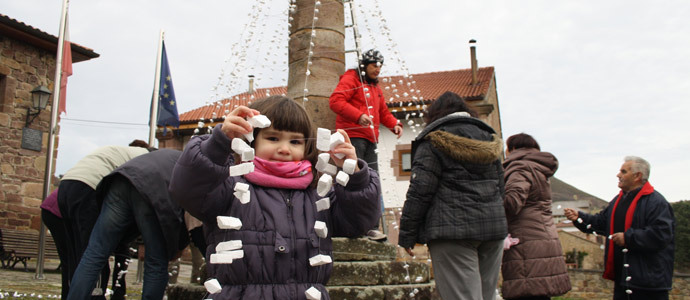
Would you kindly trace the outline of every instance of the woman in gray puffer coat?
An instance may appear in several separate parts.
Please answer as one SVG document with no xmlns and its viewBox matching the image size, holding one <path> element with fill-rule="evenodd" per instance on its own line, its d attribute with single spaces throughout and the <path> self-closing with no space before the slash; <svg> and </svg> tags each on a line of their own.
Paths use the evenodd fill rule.
<svg viewBox="0 0 690 300">
<path fill-rule="evenodd" d="M 504 252 L 502 267 L 503 282 L 501 295 L 506 299 L 543 299 L 564 294 L 571 289 L 571 286 L 551 209 L 552 203 L 549 179 L 557 170 L 558 162 L 555 156 L 548 152 L 542 152 L 536 140 L 529 135 L 522 133 L 507 138 L 507 158 L 504 163 L 506 183 L 505 207 L 509 232 L 513 238 L 519 239 L 519 243 Z"/>
<path fill-rule="evenodd" d="M 472 116 L 474 113 L 458 95 L 447 91 L 429 107 L 426 117 L 427 126 L 412 143 L 412 175 L 401 219 L 399 243 L 412 256 L 415 243 L 427 243 L 430 251 L 436 285 L 443 299 L 458 299 L 489 300 L 495 297 L 504 239 L 507 233 L 506 222 L 503 205 L 503 169 L 501 165 L 502 141 L 487 124 Z"/>
<path fill-rule="evenodd" d="M 317 154 L 313 124 L 303 107 L 294 101 L 283 96 L 273 96 L 253 103 L 250 108 L 239 106 L 227 115 L 223 124 L 217 125 L 211 134 L 191 139 L 175 167 L 170 188 L 172 197 L 193 216 L 202 221 L 208 247 L 205 251 L 208 275 L 217 286 L 209 289 L 209 299 L 307 299 L 305 292 L 318 295 L 324 300 L 330 299 L 325 287 L 331 274 L 332 264 L 325 258 L 332 255 L 332 236 L 361 237 L 375 225 L 381 214 L 379 205 L 380 185 L 377 173 L 369 168 L 363 160 L 358 160 L 357 166 L 345 186 L 335 183 L 322 197 L 314 186 L 314 170 Z M 235 164 L 230 140 L 253 132 L 254 140 L 251 144 L 256 152 L 253 172 L 239 176 L 230 176 L 228 169 Z M 330 151 L 332 158 L 337 153 L 345 154 L 345 158 L 356 159 L 355 151 L 345 132 L 345 142 Z M 270 127 L 253 129 L 245 119 L 260 114 L 265 115 L 271 122 Z M 241 226 L 220 227 L 217 217 L 232 217 L 241 221 Z M 213 261 L 216 254 L 235 256 L 231 261 Z M 317 228 L 317 220 L 326 225 L 327 231 Z M 249 192 L 249 200 L 235 190 Z M 342 166 L 344 162 L 336 157 L 334 161 L 337 166 Z"/>
</svg>

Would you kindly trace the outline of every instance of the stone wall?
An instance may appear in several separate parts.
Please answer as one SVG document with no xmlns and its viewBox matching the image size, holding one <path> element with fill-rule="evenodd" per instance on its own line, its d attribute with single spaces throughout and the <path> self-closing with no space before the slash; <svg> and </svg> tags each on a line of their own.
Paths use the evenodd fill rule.
<svg viewBox="0 0 690 300">
<path fill-rule="evenodd" d="M 574 249 L 577 251 L 586 252 L 587 256 L 584 257 L 583 266 L 579 266 L 584 269 L 603 269 L 604 251 L 601 247 L 602 244 L 598 243 L 595 236 L 585 234 L 581 232 L 567 232 L 559 229 L 559 239 L 564 253 Z"/>
<path fill-rule="evenodd" d="M 55 54 L 39 49 L 17 40 L 6 37 L 0 37 L 0 228 L 16 229 L 21 230 L 38 229 L 40 225 L 40 206 L 43 195 L 43 186 L 52 102 L 52 95 L 48 107 L 42 111 L 29 127 L 42 132 L 42 141 L 41 152 L 21 148 L 22 130 L 25 125 L 27 110 L 31 105 L 31 92 L 36 86 L 43 85 L 52 90 L 55 70 Z"/>
</svg>

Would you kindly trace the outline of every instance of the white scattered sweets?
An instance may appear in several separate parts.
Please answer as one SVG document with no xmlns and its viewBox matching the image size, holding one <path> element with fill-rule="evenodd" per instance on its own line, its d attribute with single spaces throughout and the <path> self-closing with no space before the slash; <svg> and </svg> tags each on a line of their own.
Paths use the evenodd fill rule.
<svg viewBox="0 0 690 300">
<path fill-rule="evenodd" d="M 319 159 L 316 164 L 315 167 L 319 172 L 323 172 L 329 164 L 328 163 L 324 163 L 321 159 Z"/>
<path fill-rule="evenodd" d="M 332 178 L 331 176 L 327 174 L 323 174 L 319 179 L 317 186 L 317 192 L 319 196 L 326 196 L 332 187 Z"/>
<path fill-rule="evenodd" d="M 237 250 L 242 248 L 242 241 L 240 240 L 231 240 L 229 241 L 221 242 L 217 244 L 215 249 L 217 253 L 225 251 Z"/>
<path fill-rule="evenodd" d="M 314 227 L 316 234 L 321 238 L 326 238 L 328 233 L 328 229 L 325 222 L 320 221 L 316 221 Z"/>
<path fill-rule="evenodd" d="M 331 134 L 329 129 L 322 128 L 318 128 L 317 131 L 317 145 L 316 143 L 317 150 L 324 151 L 329 151 L 330 149 L 330 142 Z"/>
<path fill-rule="evenodd" d="M 336 182 L 342 186 L 346 186 L 349 180 L 349 175 L 346 173 L 342 171 L 339 171 L 336 176 Z"/>
<path fill-rule="evenodd" d="M 330 161 L 330 154 L 328 153 L 320 153 L 318 156 L 318 161 L 321 161 L 325 163 L 329 163 Z"/>
<path fill-rule="evenodd" d="M 562 207 L 563 206 L 559 205 L 558 204 L 557 209 L 561 209 Z"/>
<path fill-rule="evenodd" d="M 217 220 L 218 226 L 221 229 L 234 229 L 236 230 L 241 228 L 242 224 L 241 220 L 237 218 L 228 216 L 217 216 Z"/>
<path fill-rule="evenodd" d="M 248 143 L 250 143 L 254 140 L 253 133 L 254 132 L 251 132 L 244 134 L 244 136 Z"/>
<path fill-rule="evenodd" d="M 254 164 L 250 162 L 247 162 L 232 166 L 229 169 L 230 176 L 239 176 L 244 175 L 250 173 L 254 171 Z"/>
<path fill-rule="evenodd" d="M 255 155 L 255 151 L 253 148 L 249 148 L 242 151 L 240 155 L 241 157 L 241 161 L 251 161 L 254 159 Z"/>
<path fill-rule="evenodd" d="M 329 153 L 323 153 L 319 154 L 318 159 L 316 164 L 316 168 L 319 172 L 323 172 L 327 174 L 326 169 L 330 169 L 332 165 L 330 163 L 329 165 L 330 155 Z"/>
<path fill-rule="evenodd" d="M 210 255 L 210 263 L 215 264 L 231 264 L 233 261 L 233 256 L 225 253 L 215 253 Z"/>
<path fill-rule="evenodd" d="M 238 182 L 235 184 L 234 191 L 239 192 L 248 192 L 249 190 L 249 185 L 245 183 L 239 182 Z"/>
<path fill-rule="evenodd" d="M 239 138 L 233 138 L 231 142 L 231 148 L 234 152 L 239 154 L 241 153 L 246 149 L 251 149 L 251 147 L 243 140 Z"/>
<path fill-rule="evenodd" d="M 237 191 L 232 194 L 240 201 L 241 204 L 245 204 L 249 203 L 251 199 L 251 195 L 249 191 L 244 192 L 238 191 Z"/>
<path fill-rule="evenodd" d="M 345 173 L 352 175 L 355 171 L 357 163 L 357 160 L 351 159 L 346 159 L 343 163 L 343 164 L 342 168 Z"/>
<path fill-rule="evenodd" d="M 244 257 L 244 251 L 241 249 L 237 249 L 239 250 L 233 250 L 225 251 L 215 254 L 221 254 L 226 255 L 232 258 L 233 259 L 240 259 Z"/>
<path fill-rule="evenodd" d="M 318 254 L 318 255 L 311 257 L 309 260 L 311 266 L 318 266 L 326 264 L 332 263 L 332 260 L 330 256 L 321 254 Z"/>
<path fill-rule="evenodd" d="M 321 292 L 317 290 L 314 286 L 311 287 L 305 291 L 306 298 L 309 300 L 320 300 L 321 298 Z"/>
<path fill-rule="evenodd" d="M 422 276 L 418 276 L 417 278 L 416 276 L 415 282 L 421 282 L 423 281 L 423 277 Z"/>
<path fill-rule="evenodd" d="M 316 202 L 317 211 L 321 211 L 326 210 L 330 208 L 330 198 L 329 200 L 328 196 L 317 201 Z"/>
<path fill-rule="evenodd" d="M 211 279 L 204 282 L 204 285 L 207 290 L 210 294 L 214 294 L 218 293 L 223 289 L 217 279 Z"/>
<path fill-rule="evenodd" d="M 333 150 L 339 145 L 345 142 L 345 138 L 340 132 L 336 132 L 330 136 L 330 139 L 329 150 Z M 344 158 L 344 154 L 340 153 L 337 153 L 333 155 L 340 159 Z"/>
<path fill-rule="evenodd" d="M 608 239 L 612 239 L 612 235 L 610 235 L 609 234 Z"/>
<path fill-rule="evenodd" d="M 337 175 L 338 169 L 335 165 L 329 164 L 328 164 L 323 168 L 322 172 L 327 174 L 331 176 Z"/>
<path fill-rule="evenodd" d="M 265 128 L 270 126 L 271 125 L 271 121 L 264 115 L 257 115 L 248 119 L 247 118 L 247 122 L 253 127 L 258 128 Z"/>
</svg>

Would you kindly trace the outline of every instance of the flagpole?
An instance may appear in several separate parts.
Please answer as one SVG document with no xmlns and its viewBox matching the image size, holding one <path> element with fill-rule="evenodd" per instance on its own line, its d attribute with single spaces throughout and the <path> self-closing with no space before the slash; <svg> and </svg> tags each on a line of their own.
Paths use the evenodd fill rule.
<svg viewBox="0 0 690 300">
<path fill-rule="evenodd" d="M 57 128 L 57 122 L 59 110 L 59 102 L 61 83 L 62 63 L 66 22 L 69 0 L 63 0 L 59 30 L 56 61 L 55 75 L 53 97 L 53 104 L 51 110 L 51 120 L 48 135 L 48 141 L 46 158 L 44 176 L 44 185 L 42 201 L 48 196 L 50 192 L 51 182 L 53 171 L 54 148 L 55 132 Z M 35 279 L 44 280 L 45 278 L 43 273 L 44 269 L 45 237 L 45 226 L 41 217 L 41 223 L 39 231 L 39 251 L 36 266 Z"/>
<path fill-rule="evenodd" d="M 164 36 L 164 31 L 160 29 L 159 45 L 157 54 L 156 67 L 154 81 L 154 88 L 152 98 L 150 117 L 149 145 L 153 147 L 155 139 L 155 134 L 157 127 L 157 121 L 159 106 L 160 75 L 161 71 L 162 48 Z"/>
</svg>

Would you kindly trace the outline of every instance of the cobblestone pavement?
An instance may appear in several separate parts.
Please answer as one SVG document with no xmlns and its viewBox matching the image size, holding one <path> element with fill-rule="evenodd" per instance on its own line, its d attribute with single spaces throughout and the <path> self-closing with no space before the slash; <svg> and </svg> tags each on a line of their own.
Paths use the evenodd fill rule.
<svg viewBox="0 0 690 300">
<path fill-rule="evenodd" d="M 17 264 L 14 269 L 10 269 L 0 268 L 0 299 L 52 299 L 59 298 L 61 293 L 61 273 L 55 269 L 59 266 L 59 260 L 46 260 L 44 268 L 44 280 L 35 279 L 36 261 L 32 259 L 27 264 L 28 272 L 23 270 L 23 265 Z M 126 276 L 128 294 L 128 299 L 139 299 L 142 283 L 136 283 L 138 264 L 137 260 L 132 260 L 128 269 Z M 187 264 L 180 264 L 180 273 L 178 278 L 178 282 L 189 282 L 191 273 L 191 266 Z M 109 286 L 113 285 L 109 282 Z"/>
</svg>

